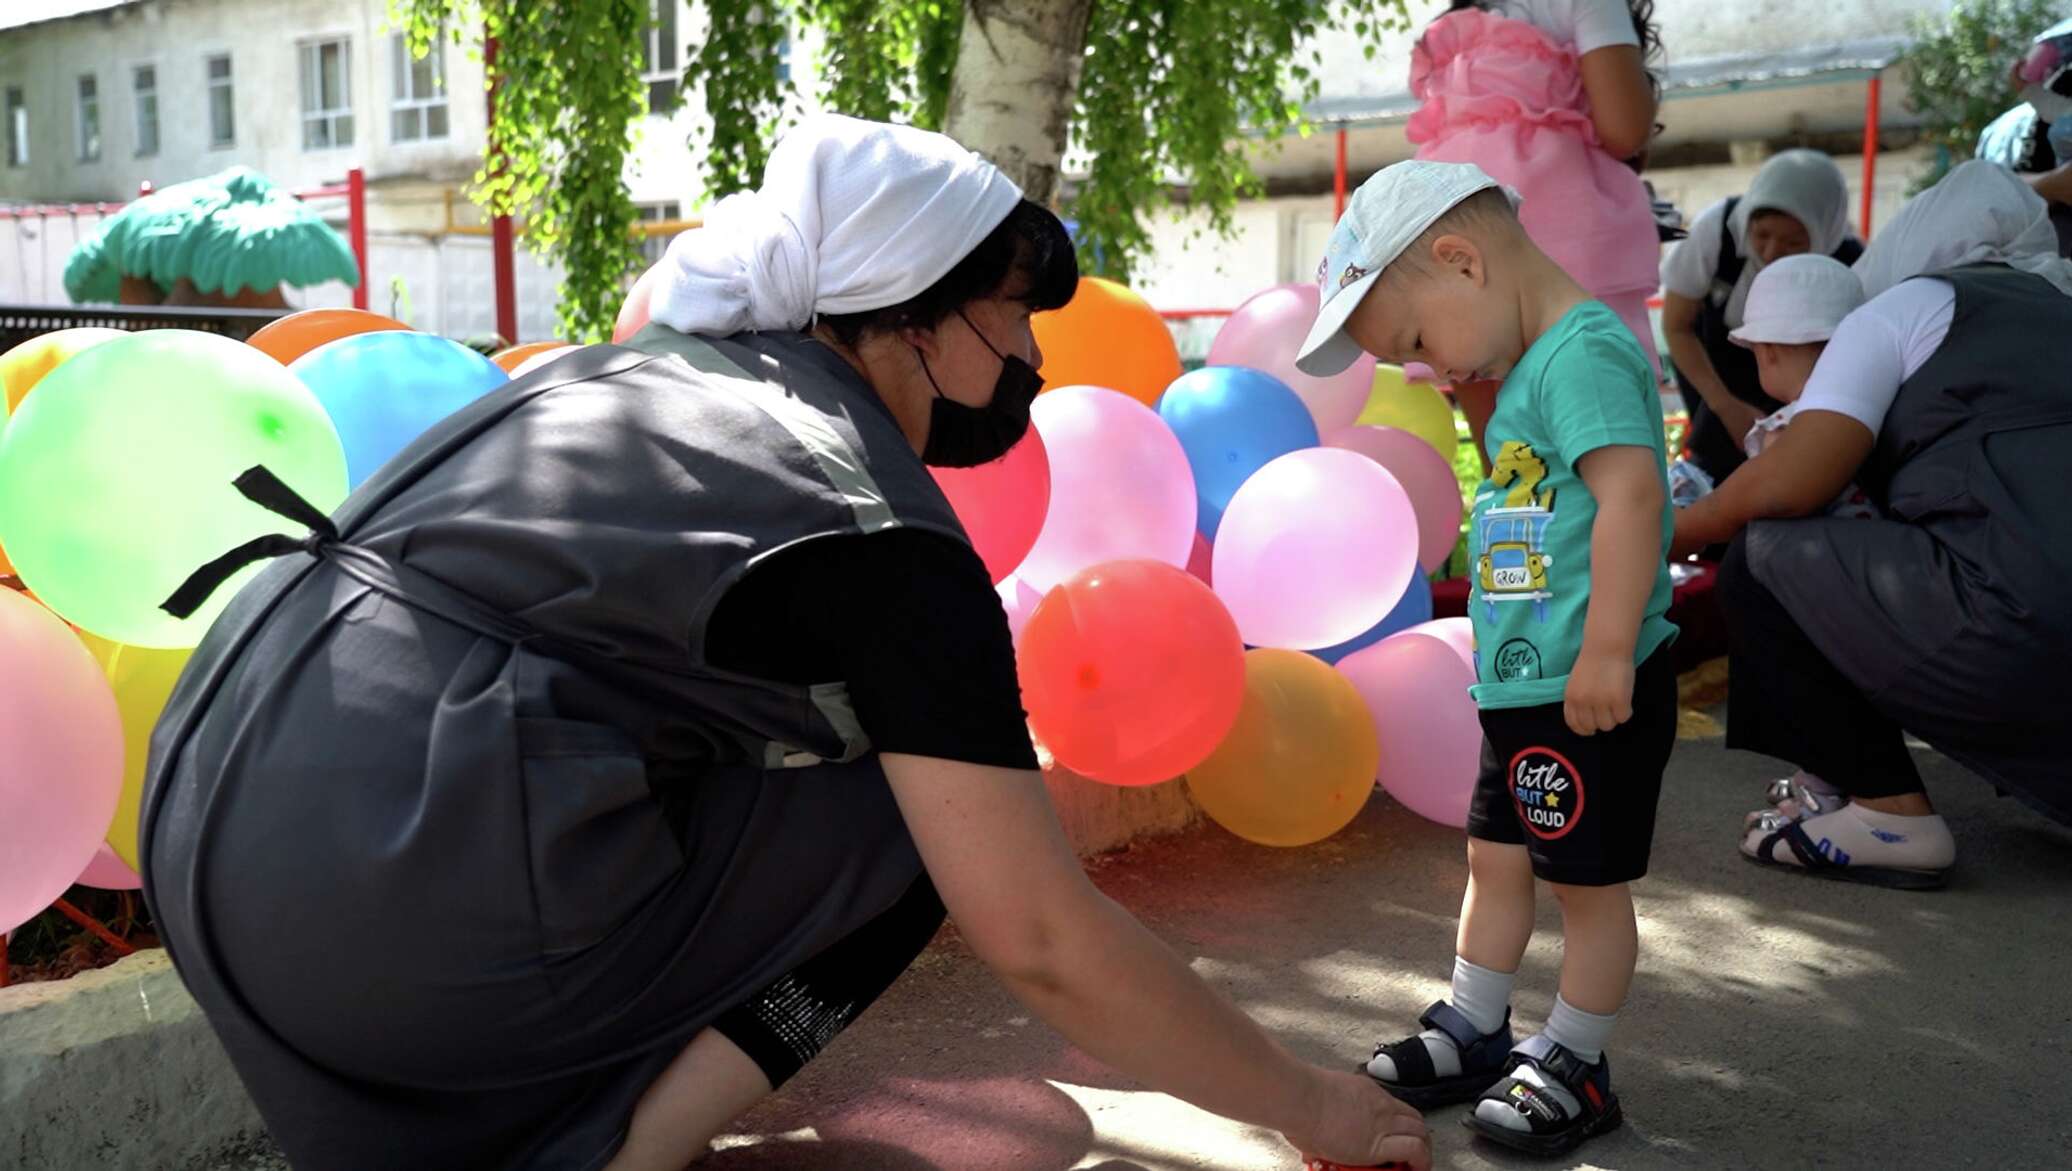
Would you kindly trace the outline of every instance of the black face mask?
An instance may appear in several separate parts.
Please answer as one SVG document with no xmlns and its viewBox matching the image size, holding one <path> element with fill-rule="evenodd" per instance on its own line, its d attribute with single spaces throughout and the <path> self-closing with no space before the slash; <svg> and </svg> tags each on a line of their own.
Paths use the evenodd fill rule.
<svg viewBox="0 0 2072 1171">
<path fill-rule="evenodd" d="M 916 353 L 937 396 L 932 404 L 929 434 L 921 454 L 925 464 L 943 467 L 972 467 L 1003 457 L 1026 433 L 1030 424 L 1030 407 L 1043 384 L 1042 376 L 1021 357 L 999 353 L 959 310 L 958 315 L 1002 365 L 990 400 L 984 407 L 972 407 L 945 396 L 917 348 Z"/>
</svg>

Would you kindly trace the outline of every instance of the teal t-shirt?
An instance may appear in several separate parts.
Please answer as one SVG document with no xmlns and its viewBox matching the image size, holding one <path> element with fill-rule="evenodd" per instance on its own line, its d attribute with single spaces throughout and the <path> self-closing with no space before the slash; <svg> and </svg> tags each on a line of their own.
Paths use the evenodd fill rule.
<svg viewBox="0 0 2072 1171">
<path fill-rule="evenodd" d="M 1591 300 L 1573 308 L 1529 348 L 1500 388 L 1485 437 L 1492 472 L 1475 497 L 1471 533 L 1471 616 L 1476 638 L 1477 680 L 1471 694 L 1482 709 L 1562 703 L 1569 674 L 1581 647 L 1590 594 L 1592 537 L 1598 506 L 1574 466 L 1586 453 L 1609 445 L 1636 445 L 1655 451 L 1665 488 L 1661 528 L 1665 554 L 1674 526 L 1667 493 L 1665 439 L 1659 395 L 1649 362 L 1620 318 L 1603 304 Z M 1636 645 L 1636 665 L 1677 633 L 1666 617 L 1673 589 L 1665 560 L 1656 578 Z"/>
</svg>

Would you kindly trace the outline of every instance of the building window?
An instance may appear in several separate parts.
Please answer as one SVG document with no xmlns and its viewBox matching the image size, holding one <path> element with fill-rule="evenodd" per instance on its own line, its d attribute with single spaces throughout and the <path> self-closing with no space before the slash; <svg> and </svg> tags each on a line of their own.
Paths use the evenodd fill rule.
<svg viewBox="0 0 2072 1171">
<path fill-rule="evenodd" d="M 650 20 L 647 32 L 642 77 L 647 86 L 649 114 L 668 115 L 677 108 L 681 75 L 677 34 L 677 8 L 680 0 L 649 0 Z"/>
<path fill-rule="evenodd" d="M 394 78 L 392 108 L 392 141 L 408 142 L 442 139 L 448 137 L 448 103 L 444 70 L 444 41 L 436 38 L 424 58 L 412 58 L 405 35 L 398 34 L 393 38 L 392 65 Z"/>
<path fill-rule="evenodd" d="M 205 63 L 209 112 L 209 142 L 211 147 L 226 147 L 235 143 L 234 87 L 231 56 L 227 54 L 207 56 Z"/>
<path fill-rule="evenodd" d="M 674 201 L 635 204 L 640 224 L 653 224 L 680 220 L 682 215 L 681 203 Z M 643 234 L 640 247 L 646 265 L 651 267 L 661 260 L 671 240 L 671 236 L 664 234 Z"/>
<path fill-rule="evenodd" d="M 97 161 L 101 154 L 101 127 L 97 80 L 93 74 L 79 76 L 77 83 L 77 120 L 76 125 L 79 162 Z"/>
<path fill-rule="evenodd" d="M 141 157 L 155 156 L 159 152 L 160 140 L 159 113 L 155 66 L 135 66 L 132 73 L 136 134 L 136 156 Z"/>
<path fill-rule="evenodd" d="M 24 92 L 20 87 L 8 87 L 5 92 L 5 103 L 7 162 L 10 167 L 25 167 L 29 160 L 28 147 L 29 127 Z"/>
<path fill-rule="evenodd" d="M 792 40 L 789 30 L 781 35 L 777 46 L 775 67 L 776 79 L 780 85 L 789 85 L 792 79 Z"/>
<path fill-rule="evenodd" d="M 300 45 L 300 67 L 303 144 L 305 150 L 317 150 L 351 146 L 355 142 L 350 79 L 350 41 L 342 39 L 308 42 Z"/>
</svg>

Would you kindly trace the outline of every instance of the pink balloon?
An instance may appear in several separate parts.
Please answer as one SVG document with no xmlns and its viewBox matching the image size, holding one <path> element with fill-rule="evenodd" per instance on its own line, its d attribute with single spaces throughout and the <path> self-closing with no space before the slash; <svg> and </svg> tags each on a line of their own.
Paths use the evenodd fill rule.
<svg viewBox="0 0 2072 1171">
<path fill-rule="evenodd" d="M 1008 577 L 1029 553 L 1043 527 L 1051 493 L 1050 461 L 1040 433 L 1032 426 L 1023 439 L 998 460 L 972 468 L 930 468 L 997 585 Z"/>
<path fill-rule="evenodd" d="M 76 884 L 109 890 L 136 890 L 142 887 L 141 877 L 131 868 L 104 842 L 85 869 L 76 880 Z"/>
<path fill-rule="evenodd" d="M 1354 424 L 1370 397 L 1376 361 L 1364 354 L 1342 373 L 1322 379 L 1301 373 L 1295 366 L 1296 355 L 1319 311 L 1319 289 L 1311 282 L 1282 284 L 1265 290 L 1243 302 L 1215 335 L 1205 364 L 1246 366 L 1267 372 L 1291 387 L 1309 408 L 1321 435 Z"/>
<path fill-rule="evenodd" d="M 103 843 L 114 814 L 123 776 L 124 744 L 116 700 L 99 665 L 68 626 L 40 604 L 12 590 L 0 589 L 0 655 L 9 689 L 0 707 L 0 861 L 0 933 L 9 932 L 50 905 L 80 876 Z"/>
<path fill-rule="evenodd" d="M 1002 599 L 1003 609 L 1008 619 L 1011 636 L 1016 646 L 1020 644 L 1022 633 L 1030 617 L 1044 596 L 1016 575 L 1010 574 L 1007 578 L 997 583 L 995 589 Z"/>
<path fill-rule="evenodd" d="M 650 305 L 655 286 L 659 282 L 662 269 L 659 263 L 645 271 L 632 286 L 617 315 L 612 335 L 613 343 L 621 343 L 635 335 L 650 322 Z"/>
<path fill-rule="evenodd" d="M 517 365 L 510 373 L 510 377 L 514 380 L 529 374 L 539 368 L 572 354 L 578 348 L 570 345 L 561 345 L 533 355 Z"/>
<path fill-rule="evenodd" d="M 1454 617 L 1434 620 L 1411 627 L 1399 633 L 1409 634 L 1414 633 L 1441 640 L 1452 648 L 1471 674 L 1476 670 L 1475 643 L 1471 619 L 1464 617 Z"/>
<path fill-rule="evenodd" d="M 1413 812 L 1446 826 L 1464 827 L 1479 768 L 1483 736 L 1477 708 L 1468 691 L 1475 674 L 1447 639 L 1421 633 L 1430 623 L 1397 634 L 1346 657 L 1336 668 L 1355 685 L 1372 714 L 1382 751 L 1376 777 L 1391 796 Z"/>
<path fill-rule="evenodd" d="M 1205 584 L 1213 584 L 1211 542 L 1197 531 L 1193 539 L 1193 544 L 1185 567 L 1187 571 Z"/>
<path fill-rule="evenodd" d="M 1427 364 L 1415 362 L 1406 362 L 1402 367 L 1406 381 L 1412 383 L 1428 383 L 1437 381 L 1435 370 Z"/>
<path fill-rule="evenodd" d="M 1077 385 L 1043 393 L 1032 407 L 1032 419 L 1049 455 L 1050 501 L 1041 533 L 1015 573 L 1035 589 L 1045 592 L 1089 566 L 1113 560 L 1150 559 L 1183 568 L 1187 562 L 1196 526 L 1196 493 L 1191 471 L 1178 440 L 1151 408 L 1117 391 Z"/>
<path fill-rule="evenodd" d="M 1325 436 L 1324 446 L 1360 452 L 1388 470 L 1407 492 L 1418 521 L 1419 542 L 1418 563 L 1427 572 L 1435 571 L 1445 562 L 1459 540 L 1464 504 L 1459 483 L 1450 464 L 1428 442 L 1411 432 L 1388 426 L 1363 425 L 1345 428 Z"/>
<path fill-rule="evenodd" d="M 1358 636 L 1380 622 L 1402 596 L 1417 565 L 1417 517 L 1403 488 L 1387 470 L 1362 454 L 1333 448 L 1314 448 L 1282 455 L 1252 475 L 1233 497 L 1213 545 L 1212 568 L 1216 593 L 1223 598 L 1248 645 L 1304 650 L 1333 646 Z"/>
</svg>

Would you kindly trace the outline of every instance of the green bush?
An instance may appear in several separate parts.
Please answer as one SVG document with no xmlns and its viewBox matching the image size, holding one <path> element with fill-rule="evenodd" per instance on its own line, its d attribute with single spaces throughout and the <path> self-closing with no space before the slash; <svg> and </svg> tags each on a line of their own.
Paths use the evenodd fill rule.
<svg viewBox="0 0 2072 1171">
<path fill-rule="evenodd" d="M 1904 58 L 1909 84 L 1906 106 L 1924 118 L 1924 138 L 1938 147 L 1936 167 L 1916 182 L 1916 192 L 1934 184 L 1953 166 L 1972 157 L 1980 134 L 1991 121 L 2019 102 L 2019 90 L 2010 73 L 2030 39 L 2058 20 L 2059 0 L 1961 0 L 1942 18 L 1921 15 L 1914 22 L 1915 39 Z"/>
</svg>

